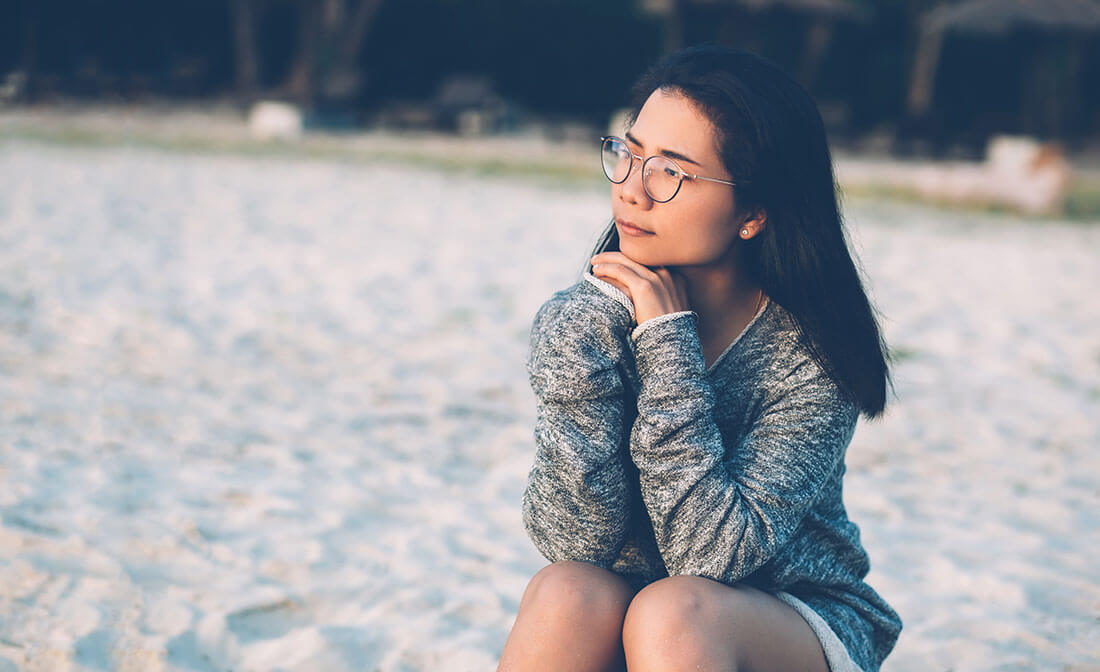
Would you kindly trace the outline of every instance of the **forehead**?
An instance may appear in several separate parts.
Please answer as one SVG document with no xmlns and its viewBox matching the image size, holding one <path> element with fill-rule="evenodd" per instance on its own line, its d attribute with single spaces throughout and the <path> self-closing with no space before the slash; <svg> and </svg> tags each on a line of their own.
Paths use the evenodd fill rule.
<svg viewBox="0 0 1100 672">
<path fill-rule="evenodd" d="M 711 122 L 694 101 L 676 92 L 668 92 L 658 89 L 653 92 L 642 107 L 630 131 L 632 136 L 644 145 L 645 150 L 649 155 L 666 149 L 685 155 L 702 165 L 717 166 L 719 161 L 715 132 Z"/>
</svg>

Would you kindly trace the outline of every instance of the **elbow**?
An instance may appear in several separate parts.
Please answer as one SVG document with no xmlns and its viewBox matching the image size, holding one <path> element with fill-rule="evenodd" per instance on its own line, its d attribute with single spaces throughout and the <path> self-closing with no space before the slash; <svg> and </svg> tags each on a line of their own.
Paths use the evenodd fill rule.
<svg viewBox="0 0 1100 672">
<path fill-rule="evenodd" d="M 534 495 L 530 486 L 523 493 L 521 511 L 524 528 L 529 538 L 539 551 L 551 561 L 555 560 L 548 553 L 544 540 L 553 535 L 538 512 L 536 505 L 533 501 Z"/>
<path fill-rule="evenodd" d="M 614 564 L 625 540 L 626 521 L 615 517 L 601 521 L 585 521 L 562 511 L 557 511 L 552 507 L 541 506 L 529 487 L 524 494 L 522 504 L 522 520 L 528 536 L 538 551 L 550 562 L 569 561 L 584 562 L 608 569 Z"/>
</svg>

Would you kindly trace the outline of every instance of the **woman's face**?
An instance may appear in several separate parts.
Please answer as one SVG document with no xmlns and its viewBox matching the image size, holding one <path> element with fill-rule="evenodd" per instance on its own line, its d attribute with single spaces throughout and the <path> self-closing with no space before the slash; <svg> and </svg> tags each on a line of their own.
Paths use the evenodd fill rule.
<svg viewBox="0 0 1100 672">
<path fill-rule="evenodd" d="M 678 193 L 669 202 L 657 203 L 649 198 L 642 185 L 640 163 L 637 159 L 624 183 L 612 185 L 612 210 L 619 236 L 621 253 L 648 267 L 701 265 L 715 262 L 723 257 L 737 237 L 739 228 L 735 220 L 735 203 L 733 186 L 685 177 Z M 667 93 L 659 89 L 651 93 L 625 137 L 632 152 L 641 157 L 661 154 L 672 158 L 685 173 L 726 180 L 731 180 L 719 157 L 713 125 L 693 101 L 677 93 Z M 633 232 L 623 224 L 635 225 L 645 233 Z"/>
</svg>

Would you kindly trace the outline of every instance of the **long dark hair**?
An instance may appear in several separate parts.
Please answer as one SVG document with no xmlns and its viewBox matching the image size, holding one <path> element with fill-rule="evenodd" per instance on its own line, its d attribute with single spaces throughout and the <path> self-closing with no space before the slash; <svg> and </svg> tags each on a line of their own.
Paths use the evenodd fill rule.
<svg viewBox="0 0 1100 672">
<path fill-rule="evenodd" d="M 808 92 L 778 66 L 763 57 L 724 46 L 709 44 L 684 49 L 660 59 L 634 84 L 630 124 L 655 89 L 682 94 L 701 108 L 716 130 L 720 158 L 735 182 L 737 208 L 743 215 L 763 209 L 767 217 L 765 229 L 742 244 L 740 262 L 746 274 L 794 318 L 801 336 L 814 358 L 869 419 L 882 414 L 890 381 L 889 354 L 849 248 L 837 201 L 837 189 L 824 127 L 817 107 Z M 596 250 L 619 249 L 613 221 L 597 243 Z"/>
</svg>

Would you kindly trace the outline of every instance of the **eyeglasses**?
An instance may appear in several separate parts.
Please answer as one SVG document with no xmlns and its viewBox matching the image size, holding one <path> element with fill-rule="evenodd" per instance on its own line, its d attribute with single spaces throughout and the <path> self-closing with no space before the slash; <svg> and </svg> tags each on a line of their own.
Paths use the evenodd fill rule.
<svg viewBox="0 0 1100 672">
<path fill-rule="evenodd" d="M 736 186 L 734 182 L 687 173 L 680 168 L 678 164 L 668 157 L 657 155 L 644 158 L 632 153 L 624 140 L 616 136 L 606 136 L 601 138 L 602 143 L 601 152 L 603 169 L 606 176 L 612 183 L 619 184 L 625 182 L 637 158 L 642 164 L 642 185 L 649 198 L 658 203 L 668 202 L 677 194 L 685 178 L 703 180 Z"/>
</svg>

